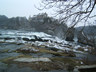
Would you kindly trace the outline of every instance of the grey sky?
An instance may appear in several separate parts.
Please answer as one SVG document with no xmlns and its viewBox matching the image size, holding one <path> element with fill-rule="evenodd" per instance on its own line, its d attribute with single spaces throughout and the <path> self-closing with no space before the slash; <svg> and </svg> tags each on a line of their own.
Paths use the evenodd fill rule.
<svg viewBox="0 0 96 72">
<path fill-rule="evenodd" d="M 0 15 L 5 15 L 9 17 L 10 19 L 10 17 L 23 16 L 29 17 L 30 14 L 32 16 L 37 14 L 40 13 L 45 12 L 49 12 L 50 15 L 50 12 L 46 10 L 47 11 L 40 11 L 34 7 L 35 4 L 38 8 L 40 4 L 39 5 L 40 1 L 41 0 L 0 0 Z"/>
<path fill-rule="evenodd" d="M 42 0 L 0 0 L 0 15 L 5 15 L 10 18 L 12 17 L 23 16 L 21 17 L 26 16 L 28 18 L 31 14 L 31 16 L 36 15 L 39 13 L 46 12 L 50 15 L 53 15 L 53 10 L 45 10 L 41 11 L 35 8 L 34 5 L 38 7 L 40 6 L 40 1 Z M 91 22 L 95 20 L 96 20 L 95 18 L 94 18 L 90 20 Z M 94 10 L 92 14 L 96 14 L 96 10 L 95 12 Z M 83 24 L 81 23 L 78 24 L 79 26 Z"/>
</svg>

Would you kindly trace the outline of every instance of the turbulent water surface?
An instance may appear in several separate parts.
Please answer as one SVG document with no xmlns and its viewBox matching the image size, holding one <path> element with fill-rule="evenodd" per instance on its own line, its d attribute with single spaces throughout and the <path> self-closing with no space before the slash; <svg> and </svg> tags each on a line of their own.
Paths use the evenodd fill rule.
<svg viewBox="0 0 96 72">
<path fill-rule="evenodd" d="M 82 60 L 80 59 L 88 57 L 87 58 L 91 61 L 96 61 L 96 56 L 94 55 L 90 55 L 92 54 L 87 53 L 88 49 L 88 46 L 81 45 L 75 42 L 68 42 L 64 40 L 62 40 L 54 36 L 52 36 L 42 32 L 33 32 L 25 31 L 9 30 L 0 30 L 0 60 L 10 57 L 15 57 L 21 55 L 22 55 L 22 53 L 18 53 L 14 51 L 17 50 L 17 49 L 25 47 L 25 44 L 28 43 L 35 44 L 33 45 L 39 46 L 41 45 L 49 47 L 53 47 L 59 49 L 68 51 L 72 51 L 75 52 L 76 56 L 77 57 L 71 57 L 73 58 Z M 0 72 L 14 72 L 12 71 L 17 72 L 38 72 L 33 70 L 29 67 L 19 68 L 16 64 L 12 64 L 9 66 L 5 63 L 0 62 Z M 29 53 L 29 55 L 33 55 L 33 57 L 49 57 L 47 58 L 55 57 L 51 54 L 41 53 L 35 54 L 33 53 Z M 60 70 L 57 70 L 53 71 L 48 71 L 51 72 L 66 72 L 68 71 Z M 84 52 L 80 51 L 78 51 L 78 47 L 79 49 L 80 47 L 84 48 Z M 69 46 L 73 47 L 71 48 L 67 47 Z"/>
</svg>

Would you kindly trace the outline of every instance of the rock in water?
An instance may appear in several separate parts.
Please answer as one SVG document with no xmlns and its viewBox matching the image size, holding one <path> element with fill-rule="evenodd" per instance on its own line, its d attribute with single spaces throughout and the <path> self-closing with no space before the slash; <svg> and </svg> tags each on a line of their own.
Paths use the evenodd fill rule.
<svg viewBox="0 0 96 72">
<path fill-rule="evenodd" d="M 40 61 L 44 62 L 48 62 L 52 61 L 48 58 L 16 58 L 18 59 L 14 59 L 14 61 L 21 62 L 33 62 Z"/>
</svg>

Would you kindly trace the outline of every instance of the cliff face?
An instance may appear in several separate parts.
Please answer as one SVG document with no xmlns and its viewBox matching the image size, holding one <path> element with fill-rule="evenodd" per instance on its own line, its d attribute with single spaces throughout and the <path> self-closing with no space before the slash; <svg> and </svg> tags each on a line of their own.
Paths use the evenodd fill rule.
<svg viewBox="0 0 96 72">
<path fill-rule="evenodd" d="M 65 33 L 67 30 L 67 25 L 63 23 L 61 23 L 57 20 L 51 17 L 47 17 L 49 16 L 45 13 L 41 13 L 43 14 L 39 14 L 29 18 L 30 19 L 26 19 L 26 17 L 17 17 L 13 18 L 15 17 L 11 18 L 7 18 L 6 16 L 2 15 L 0 15 L 0 29 L 7 29 L 11 30 L 9 29 L 14 30 L 26 30 L 40 32 L 44 32 L 51 35 L 58 36 L 60 38 L 64 38 L 65 34 Z"/>
</svg>

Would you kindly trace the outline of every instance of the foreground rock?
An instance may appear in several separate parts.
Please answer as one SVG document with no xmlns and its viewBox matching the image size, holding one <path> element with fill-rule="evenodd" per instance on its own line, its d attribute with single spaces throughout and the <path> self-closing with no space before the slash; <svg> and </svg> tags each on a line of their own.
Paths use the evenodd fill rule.
<svg viewBox="0 0 96 72">
<path fill-rule="evenodd" d="M 74 69 L 75 66 L 80 65 L 80 61 L 78 60 L 73 59 L 69 58 L 56 57 L 50 58 L 45 58 L 47 57 L 43 58 L 44 57 L 37 58 L 39 57 L 34 58 L 31 56 L 24 56 L 26 55 L 22 56 L 15 57 L 11 58 L 13 57 L 4 59 L 1 61 L 9 65 L 11 64 L 15 64 L 19 65 L 17 66 L 21 68 L 25 67 L 29 67 L 33 69 L 34 70 L 40 71 L 44 71 L 59 70 L 69 70 L 69 71 Z"/>
<path fill-rule="evenodd" d="M 33 48 L 20 48 L 22 49 L 17 49 L 17 52 L 28 53 L 35 53 L 39 52 L 39 49 Z"/>
<path fill-rule="evenodd" d="M 76 66 L 76 69 L 75 67 L 74 72 L 96 72 L 96 65 L 86 65 L 84 66 Z"/>
<path fill-rule="evenodd" d="M 14 61 L 21 62 L 33 62 L 40 61 L 44 62 L 48 62 L 52 61 L 48 58 L 16 58 L 18 59 L 14 59 Z"/>
<path fill-rule="evenodd" d="M 41 56 L 38 54 L 45 54 L 43 53 L 50 54 L 53 56 L 65 56 L 63 57 L 67 56 L 69 57 L 73 57 L 77 56 L 73 53 L 75 52 L 69 51 L 71 52 L 62 51 L 64 50 L 56 49 L 57 48 L 50 49 L 50 47 L 46 47 L 38 46 L 31 46 L 29 45 L 24 48 L 17 49 L 15 52 L 19 53 L 28 54 L 33 54 L 31 55 L 36 54 L 39 56 Z M 28 46 L 29 46 L 29 47 L 28 48 Z M 51 46 L 51 48 L 52 48 L 52 47 Z"/>
</svg>

